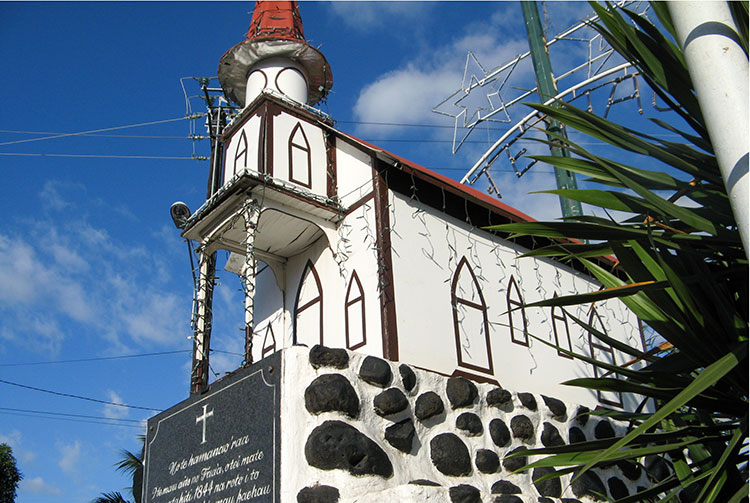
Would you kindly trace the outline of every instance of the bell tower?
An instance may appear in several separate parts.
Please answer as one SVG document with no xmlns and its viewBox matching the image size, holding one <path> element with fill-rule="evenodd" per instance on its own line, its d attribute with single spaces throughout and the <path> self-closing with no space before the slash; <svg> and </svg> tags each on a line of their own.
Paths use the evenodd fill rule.
<svg viewBox="0 0 750 503">
<path fill-rule="evenodd" d="M 239 274 L 245 296 L 244 316 L 245 354 L 243 366 L 253 362 L 253 338 L 256 260 L 262 260 L 282 277 L 287 258 L 305 244 L 309 245 L 321 236 L 320 225 L 311 223 L 304 207 L 287 208 L 283 200 L 292 196 L 309 204 L 321 190 L 328 196 L 331 190 L 326 174 L 329 165 L 326 140 L 322 130 L 310 128 L 311 121 L 300 123 L 291 131 L 286 172 L 279 174 L 279 148 L 274 149 L 274 132 L 284 125 L 274 120 L 279 102 L 314 120 L 320 120 L 312 106 L 325 98 L 333 83 L 331 70 L 323 54 L 305 40 L 297 1 L 257 1 L 246 39 L 232 47 L 219 59 L 218 76 L 221 88 L 227 100 L 239 106 L 241 111 L 225 126 L 220 110 L 215 119 L 216 130 L 212 132 L 212 161 L 207 202 L 188 218 L 183 219 L 183 236 L 198 243 L 199 264 L 193 324 L 194 342 L 190 393 L 200 393 L 208 387 L 208 363 L 212 322 L 212 301 L 216 270 L 216 251 L 221 249 L 231 251 L 229 270 Z M 260 212 L 268 208 L 270 199 L 276 200 L 276 224 L 263 229 L 263 238 L 258 242 Z M 279 247 L 293 227 L 300 237 L 293 246 Z"/>
</svg>

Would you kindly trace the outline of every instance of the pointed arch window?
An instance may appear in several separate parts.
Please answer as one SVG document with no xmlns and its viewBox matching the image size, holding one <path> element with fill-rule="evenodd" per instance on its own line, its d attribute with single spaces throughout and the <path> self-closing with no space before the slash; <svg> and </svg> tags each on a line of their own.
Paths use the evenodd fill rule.
<svg viewBox="0 0 750 503">
<path fill-rule="evenodd" d="M 293 336 L 293 344 L 304 344 L 310 346 L 317 344 L 323 344 L 323 292 L 319 276 L 312 262 L 308 260 L 303 270 L 295 302 Z"/>
<path fill-rule="evenodd" d="M 269 323 L 266 328 L 264 337 L 262 345 L 262 351 L 261 358 L 265 358 L 266 356 L 275 352 L 276 350 L 276 342 L 274 333 L 271 324 Z"/>
<path fill-rule="evenodd" d="M 248 146 L 246 134 L 244 129 L 243 129 L 237 142 L 237 146 L 234 157 L 234 165 L 233 169 L 235 174 L 240 170 L 243 170 L 247 168 L 247 154 Z M 238 166 L 238 160 L 242 159 L 242 163 Z"/>
<path fill-rule="evenodd" d="M 601 362 L 613 365 L 617 365 L 614 351 L 610 345 L 596 337 L 589 330 L 589 342 L 591 358 Z M 599 401 L 604 404 L 617 407 L 623 407 L 621 392 L 597 391 L 597 396 Z M 596 308 L 592 306 L 588 324 L 595 330 L 605 335 L 608 335 L 604 324 Z M 594 365 L 593 368 L 595 378 L 604 377 L 619 377 L 618 375 Z"/>
<path fill-rule="evenodd" d="M 303 129 L 301 123 L 297 123 L 291 132 L 288 143 L 289 173 L 289 179 L 293 182 L 311 189 L 311 151 L 309 142 Z"/>
<path fill-rule="evenodd" d="M 349 350 L 356 350 L 366 344 L 365 298 L 364 292 L 360 281 L 355 271 L 354 271 L 348 286 L 345 299 L 345 325 L 346 345 Z"/>
<path fill-rule="evenodd" d="M 528 347 L 529 346 L 528 333 L 528 322 L 525 313 L 525 305 L 522 298 L 520 290 L 514 277 L 511 274 L 506 295 L 509 319 L 509 323 L 511 339 L 514 343 Z"/>
<path fill-rule="evenodd" d="M 451 287 L 451 296 L 457 357 L 459 366 L 478 371 L 492 374 L 493 370 L 487 313 L 487 307 L 478 282 L 466 258 L 462 257 L 454 274 Z"/>
<path fill-rule="evenodd" d="M 561 349 L 567 350 L 572 352 L 572 346 L 568 322 L 566 313 L 562 307 L 558 306 L 552 306 L 552 312 L 551 312 L 553 331 L 558 355 L 565 358 L 573 359 L 573 356 L 567 354 L 562 352 Z M 557 291 L 555 292 L 552 297 L 554 298 L 558 297 Z"/>
</svg>

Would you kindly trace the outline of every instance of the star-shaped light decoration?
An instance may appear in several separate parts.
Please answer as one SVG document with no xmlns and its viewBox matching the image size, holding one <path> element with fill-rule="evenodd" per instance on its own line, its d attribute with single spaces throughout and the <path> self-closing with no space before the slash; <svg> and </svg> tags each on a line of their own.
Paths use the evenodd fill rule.
<svg viewBox="0 0 750 503">
<path fill-rule="evenodd" d="M 510 71 L 506 74 L 504 79 L 498 84 L 500 73 L 497 69 L 488 73 L 472 52 L 468 51 L 462 80 L 461 87 L 433 108 L 433 112 L 454 118 L 454 128 L 452 152 L 454 155 L 478 124 L 485 121 L 504 122 L 510 122 L 511 120 L 500 93 L 506 82 Z M 483 92 L 489 106 L 480 106 L 479 93 Z M 467 129 L 462 138 L 458 140 L 458 128 Z M 501 112 L 500 118 L 495 116 Z M 456 114 L 455 109 L 460 109 Z"/>
</svg>

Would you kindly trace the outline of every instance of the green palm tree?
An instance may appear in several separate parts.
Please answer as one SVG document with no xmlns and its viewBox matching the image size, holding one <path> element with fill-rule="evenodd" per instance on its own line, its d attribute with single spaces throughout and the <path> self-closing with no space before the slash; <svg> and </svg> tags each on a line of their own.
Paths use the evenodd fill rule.
<svg viewBox="0 0 750 503">
<path fill-rule="evenodd" d="M 143 472 L 143 456 L 145 448 L 145 435 L 139 435 L 138 437 L 143 446 L 139 454 L 123 449 L 120 452 L 121 459 L 115 464 L 116 470 L 132 477 L 132 486 L 130 490 L 134 503 L 140 503 L 141 499 Z M 114 491 L 109 493 L 103 493 L 92 501 L 92 503 L 132 503 L 125 499 L 120 492 Z"/>
<path fill-rule="evenodd" d="M 576 379 L 565 384 L 603 391 L 628 392 L 644 397 L 640 407 L 632 413 L 601 408 L 590 413 L 629 421 L 628 433 L 615 438 L 522 452 L 522 456 L 549 455 L 523 468 L 554 467 L 556 472 L 544 478 L 572 473 L 578 477 L 591 468 L 621 462 L 644 464 L 646 456 L 668 457 L 674 469 L 670 475 L 637 494 L 622 498 L 617 502 L 662 501 L 737 503 L 748 497 L 748 468 L 746 448 L 748 427 L 748 263 L 694 89 L 665 3 L 651 3 L 662 29 L 633 12 L 610 5 L 591 4 L 601 20 L 593 26 L 611 46 L 638 69 L 643 79 L 675 114 L 677 125 L 652 118 L 654 123 L 683 141 L 677 143 L 646 134 L 561 102 L 555 106 L 529 105 L 570 128 L 620 149 L 626 155 L 610 158 L 597 155 L 571 140 L 551 135 L 569 149 L 571 157 L 532 156 L 542 161 L 580 174 L 604 188 L 597 190 L 554 190 L 550 192 L 597 207 L 606 217 L 591 216 L 567 217 L 563 221 L 510 224 L 492 228 L 499 231 L 550 238 L 551 245 L 529 252 L 526 256 L 548 256 L 581 264 L 604 285 L 603 290 L 589 294 L 561 297 L 536 303 L 536 307 L 589 304 L 616 297 L 667 342 L 647 352 L 623 344 L 567 313 L 583 330 L 644 364 L 640 369 L 597 361 L 588 355 L 568 353 L 608 372 L 604 377 Z M 730 2 L 743 47 L 747 48 L 748 3 Z M 600 259 L 605 256 L 615 256 L 617 268 L 608 270 Z M 609 213 L 613 210 L 627 216 L 615 220 Z M 649 412 L 648 401 L 656 404 L 654 412 Z"/>
</svg>

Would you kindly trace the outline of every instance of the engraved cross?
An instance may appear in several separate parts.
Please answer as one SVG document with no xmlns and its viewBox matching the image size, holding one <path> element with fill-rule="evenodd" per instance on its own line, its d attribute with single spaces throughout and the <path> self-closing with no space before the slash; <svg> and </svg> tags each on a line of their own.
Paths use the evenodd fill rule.
<svg viewBox="0 0 750 503">
<path fill-rule="evenodd" d="M 207 419 L 213 416 L 213 410 L 207 412 L 207 404 L 203 406 L 203 415 L 196 417 L 196 424 L 201 422 L 203 423 L 202 428 L 202 440 L 201 444 L 206 443 L 206 429 Z"/>
</svg>

